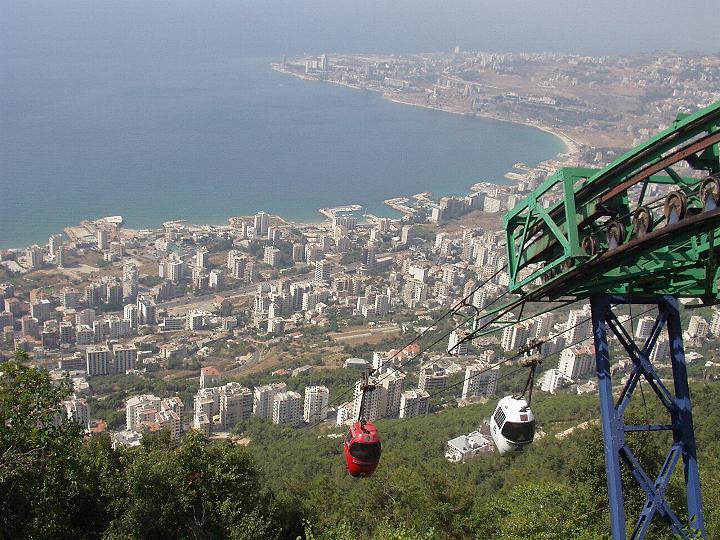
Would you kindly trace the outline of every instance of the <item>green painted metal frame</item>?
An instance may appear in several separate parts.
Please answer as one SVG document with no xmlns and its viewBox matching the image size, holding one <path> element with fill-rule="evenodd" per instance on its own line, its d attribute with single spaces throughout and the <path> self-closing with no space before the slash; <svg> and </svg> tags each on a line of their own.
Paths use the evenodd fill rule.
<svg viewBox="0 0 720 540">
<path fill-rule="evenodd" d="M 720 171 L 718 143 L 720 139 L 720 101 L 691 115 L 681 115 L 672 126 L 602 169 L 564 168 L 548 179 L 504 216 L 510 291 L 523 295 L 531 292 L 534 300 L 543 298 L 543 289 L 548 291 L 545 299 L 569 296 L 583 299 L 596 292 L 621 293 L 636 290 L 646 294 L 668 294 L 685 297 L 702 297 L 706 302 L 717 295 L 717 266 L 714 262 L 716 245 L 720 245 L 720 217 L 700 220 L 695 224 L 645 248 L 629 250 L 627 256 L 605 257 L 603 266 L 593 265 L 594 272 L 581 272 L 582 267 L 599 259 L 602 255 L 589 256 L 581 249 L 581 239 L 601 229 L 606 219 L 618 219 L 625 228 L 627 237 L 631 240 L 629 189 L 643 183 L 638 205 L 642 204 L 647 184 L 674 185 L 689 196 L 689 204 L 693 212 L 698 212 L 702 205 L 697 192 L 702 179 L 678 176 L 669 166 L 684 159 L 693 167 L 714 173 Z M 536 287 L 531 285 L 540 278 L 546 282 Z M 598 240 L 604 250 L 607 246 L 603 238 Z M 634 288 L 638 281 L 643 283 L 638 290 Z M 572 272 L 573 280 L 564 279 Z"/>
</svg>

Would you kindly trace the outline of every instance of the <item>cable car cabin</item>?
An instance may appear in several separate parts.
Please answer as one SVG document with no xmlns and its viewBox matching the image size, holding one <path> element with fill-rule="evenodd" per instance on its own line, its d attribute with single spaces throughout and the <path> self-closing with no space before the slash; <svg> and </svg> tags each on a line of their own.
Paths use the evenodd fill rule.
<svg viewBox="0 0 720 540">
<path fill-rule="evenodd" d="M 354 477 L 368 477 L 373 474 L 380 460 L 381 452 L 381 448 L 380 439 L 376 428 L 372 422 L 354 422 L 348 432 L 344 442 L 344 453 L 347 469 L 350 475 Z"/>
<path fill-rule="evenodd" d="M 500 455 L 522 451 L 534 441 L 535 418 L 525 399 L 512 396 L 506 396 L 499 401 L 490 421 L 491 436 Z"/>
</svg>

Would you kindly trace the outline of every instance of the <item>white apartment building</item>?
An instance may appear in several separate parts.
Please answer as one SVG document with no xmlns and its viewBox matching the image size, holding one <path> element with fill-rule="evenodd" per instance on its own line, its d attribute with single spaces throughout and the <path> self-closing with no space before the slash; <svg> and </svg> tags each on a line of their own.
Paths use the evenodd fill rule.
<svg viewBox="0 0 720 540">
<path fill-rule="evenodd" d="M 287 391 L 283 392 L 279 392 L 274 396 L 272 417 L 273 423 L 280 425 L 297 425 L 301 423 L 303 418 L 303 400 L 299 393 L 292 391 Z"/>
<path fill-rule="evenodd" d="M 207 268 L 209 264 L 209 254 L 207 250 L 203 248 L 199 248 L 196 252 L 196 266 L 202 268 Z"/>
<path fill-rule="evenodd" d="M 160 408 L 161 399 L 151 394 L 144 394 L 131 397 L 126 400 L 125 409 L 126 407 L 126 431 L 138 431 L 140 422 L 142 417 L 142 411 L 150 409 L 159 410 Z"/>
<path fill-rule="evenodd" d="M 635 338 L 640 341 L 644 343 L 645 340 L 647 340 L 651 333 L 654 326 L 655 321 L 654 317 L 647 316 L 643 316 L 638 320 L 637 325 L 635 331 Z"/>
<path fill-rule="evenodd" d="M 88 376 L 106 375 L 110 373 L 111 355 L 110 349 L 106 346 L 91 346 L 86 349 L 86 372 Z"/>
<path fill-rule="evenodd" d="M 89 407 L 86 400 L 73 395 L 73 397 L 62 402 L 66 412 L 67 418 L 76 423 L 85 429 L 89 429 L 90 419 Z"/>
<path fill-rule="evenodd" d="M 137 348 L 135 344 L 113 344 L 114 367 L 116 373 L 124 373 L 128 370 L 135 369 L 137 358 Z"/>
<path fill-rule="evenodd" d="M 219 391 L 219 387 L 207 387 L 199 389 L 194 398 L 193 419 L 193 427 L 204 432 L 208 436 L 210 435 L 214 424 L 219 421 L 219 412 L 220 406 Z"/>
<path fill-rule="evenodd" d="M 156 324 L 156 302 L 149 296 L 139 295 L 137 299 L 137 325 L 152 325 Z"/>
<path fill-rule="evenodd" d="M 546 337 L 550 335 L 552 331 L 554 325 L 555 317 L 553 313 L 546 313 L 534 318 L 533 320 L 535 324 L 535 331 L 533 337 L 537 339 Z"/>
<path fill-rule="evenodd" d="M 222 271 L 216 269 L 210 271 L 209 276 L 209 288 L 216 289 L 223 285 L 224 281 L 224 275 Z"/>
<path fill-rule="evenodd" d="M 305 260 L 307 264 L 313 264 L 321 258 L 323 254 L 321 247 L 316 244 L 305 244 Z"/>
<path fill-rule="evenodd" d="M 558 368 L 565 378 L 575 381 L 586 377 L 592 374 L 594 367 L 594 357 L 593 352 L 590 347 L 575 346 L 566 349 L 561 353 Z"/>
<path fill-rule="evenodd" d="M 448 378 L 447 371 L 438 365 L 438 364 L 432 363 L 421 368 L 419 378 L 419 382 L 418 386 L 420 390 L 424 390 L 430 392 L 434 392 L 442 390 L 446 387 Z"/>
<path fill-rule="evenodd" d="M 688 326 L 687 334 L 691 339 L 698 338 L 704 338 L 708 335 L 710 328 L 706 320 L 702 317 L 697 315 L 692 315 L 690 319 Z"/>
<path fill-rule="evenodd" d="M 326 283 L 330 281 L 330 262 L 324 259 L 315 261 L 314 284 L 322 286 L 326 284 Z"/>
<path fill-rule="evenodd" d="M 212 366 L 209 366 L 201 368 L 200 381 L 200 388 L 206 388 L 218 386 L 220 381 L 221 376 L 219 370 Z"/>
<path fill-rule="evenodd" d="M 490 441 L 477 430 L 466 435 L 462 435 L 448 441 L 447 443 L 445 456 L 448 461 L 455 463 L 464 462 L 483 453 L 487 453 L 492 451 L 492 447 Z"/>
<path fill-rule="evenodd" d="M 254 220 L 254 230 L 255 234 L 258 238 L 267 234 L 269 226 L 269 216 L 264 212 L 260 211 L 255 215 Z"/>
<path fill-rule="evenodd" d="M 447 353 L 452 355 L 459 356 L 466 356 L 469 352 L 469 345 L 468 341 L 464 341 L 470 333 L 467 330 L 457 329 L 452 331 L 448 339 Z"/>
<path fill-rule="evenodd" d="M 429 405 L 429 394 L 427 391 L 418 389 L 413 389 L 403 392 L 400 402 L 400 418 L 407 418 L 426 415 L 427 413 Z"/>
<path fill-rule="evenodd" d="M 365 420 L 372 422 L 382 417 L 385 411 L 383 406 L 387 403 L 383 403 L 382 396 L 386 390 L 381 386 L 376 386 L 374 390 L 366 391 L 363 413 Z M 362 394 L 362 384 L 359 380 L 355 386 L 353 402 L 352 419 L 355 420 L 359 419 Z M 379 380 L 371 377 L 369 383 L 372 385 L 377 385 Z"/>
<path fill-rule="evenodd" d="M 196 309 L 197 310 L 192 310 L 187 313 L 185 323 L 185 330 L 196 331 L 205 328 L 206 313 L 204 311 Z"/>
<path fill-rule="evenodd" d="M 138 322 L 138 310 L 136 304 L 129 304 L 124 306 L 123 313 L 123 317 L 130 322 L 131 328 L 136 329 Z"/>
<path fill-rule="evenodd" d="M 383 417 L 395 417 L 399 414 L 401 406 L 400 403 L 404 388 L 404 384 L 405 374 L 399 371 L 392 370 L 388 370 L 388 372 L 379 377 L 379 381 L 381 393 L 380 400 L 380 412 Z"/>
<path fill-rule="evenodd" d="M 670 346 L 668 338 L 662 334 L 657 340 L 654 347 L 651 352 L 649 356 L 649 360 L 654 363 L 664 363 L 670 361 Z"/>
<path fill-rule="evenodd" d="M 236 382 L 230 382 L 225 385 L 220 387 L 218 392 L 219 402 L 219 418 L 220 424 L 223 429 L 231 429 L 239 422 L 248 418 L 252 415 L 253 405 L 253 392 L 248 388 Z"/>
<path fill-rule="evenodd" d="M 314 424 L 324 421 L 327 417 L 329 397 L 329 391 L 327 387 L 323 386 L 309 386 L 305 388 L 303 416 L 305 423 Z"/>
<path fill-rule="evenodd" d="M 269 265 L 273 267 L 277 266 L 279 263 L 280 250 L 272 246 L 266 246 L 264 250 L 264 263 Z"/>
<path fill-rule="evenodd" d="M 709 327 L 709 331 L 711 335 L 716 336 L 720 336 L 720 310 L 716 309 L 713 309 L 713 313 Z"/>
<path fill-rule="evenodd" d="M 154 422 L 162 429 L 168 429 L 171 440 L 175 440 L 179 439 L 182 433 L 182 420 L 180 415 L 176 412 L 172 410 L 161 410 L 156 412 Z"/>
<path fill-rule="evenodd" d="M 374 310 L 375 314 L 379 316 L 387 316 L 389 309 L 390 301 L 388 296 L 384 294 L 378 294 L 375 299 Z"/>
<path fill-rule="evenodd" d="M 504 329 L 502 339 L 501 345 L 505 351 L 509 351 L 517 349 L 527 343 L 529 336 L 528 330 L 530 326 L 526 323 L 519 323 L 512 326 L 509 326 Z"/>
<path fill-rule="evenodd" d="M 126 402 L 126 431 L 140 433 L 146 429 L 154 430 L 159 428 L 168 430 L 172 440 L 176 440 L 182 435 L 182 414 L 184 406 L 181 400 L 178 396 L 161 400 L 153 395 L 147 394 L 131 397 Z"/>
<path fill-rule="evenodd" d="M 286 391 L 287 385 L 284 383 L 275 383 L 254 388 L 253 409 L 253 415 L 263 418 L 272 418 L 273 416 L 274 400 L 275 394 Z"/>
<path fill-rule="evenodd" d="M 337 410 L 336 425 L 339 426 L 353 422 L 354 418 L 353 414 L 354 406 L 354 402 L 350 401 L 340 405 Z"/>
<path fill-rule="evenodd" d="M 103 229 L 98 229 L 96 234 L 97 248 L 100 250 L 104 250 L 108 249 L 109 245 L 109 236 L 107 231 Z"/>
<path fill-rule="evenodd" d="M 499 366 L 491 366 L 488 364 L 479 363 L 466 368 L 462 394 L 462 399 L 464 400 L 479 396 L 489 396 L 495 394 L 496 390 L 498 377 L 500 369 Z"/>
<path fill-rule="evenodd" d="M 543 391 L 553 394 L 563 385 L 566 379 L 561 371 L 555 367 L 544 372 L 540 381 L 541 382 L 540 389 Z"/>
<path fill-rule="evenodd" d="M 570 310 L 566 327 L 568 329 L 565 335 L 566 343 L 571 344 L 578 344 L 591 335 L 591 330 L 590 309 L 588 304 L 579 310 Z"/>
</svg>

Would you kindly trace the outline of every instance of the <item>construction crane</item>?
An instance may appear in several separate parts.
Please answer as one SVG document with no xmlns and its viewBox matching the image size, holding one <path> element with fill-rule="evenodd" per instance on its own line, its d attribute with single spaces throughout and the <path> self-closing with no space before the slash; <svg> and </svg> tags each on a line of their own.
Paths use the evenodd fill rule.
<svg viewBox="0 0 720 540">
<path fill-rule="evenodd" d="M 679 116 L 670 127 L 602 169 L 564 168 L 555 173 L 504 216 L 510 292 L 519 295 L 512 305 L 528 302 L 590 300 L 613 540 L 626 539 L 626 521 L 620 463 L 625 464 L 646 494 L 646 502 L 630 537 L 644 539 L 655 514 L 660 515 L 677 536 L 684 538 L 706 537 L 691 406 L 677 298 L 697 298 L 699 306 L 718 303 L 718 257 L 720 253 L 720 101 L 693 114 Z M 674 439 L 658 476 L 652 479 L 626 443 L 627 432 L 671 431 Z M 670 424 L 625 425 L 625 411 L 641 378 L 646 380 L 668 412 Z M 650 336 L 642 346 L 637 345 L 614 313 L 615 305 L 657 305 L 658 313 Z M 634 366 L 616 401 L 613 395 L 608 334 L 614 334 Z M 682 458 L 688 517 L 687 523 L 680 519 L 669 505 L 665 495 L 671 476 Z M 673 382 L 672 391 L 663 383 L 649 357 L 664 327 L 669 340 Z"/>
</svg>

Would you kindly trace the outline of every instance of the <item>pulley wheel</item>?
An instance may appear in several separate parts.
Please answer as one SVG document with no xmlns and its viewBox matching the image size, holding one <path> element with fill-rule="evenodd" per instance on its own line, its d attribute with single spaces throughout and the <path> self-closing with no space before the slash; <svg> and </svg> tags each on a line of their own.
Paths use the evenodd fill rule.
<svg viewBox="0 0 720 540">
<path fill-rule="evenodd" d="M 664 214 L 666 222 L 666 225 L 674 223 L 683 219 L 687 212 L 687 197 L 682 191 L 676 191 L 668 194 L 665 200 L 664 207 Z"/>
<path fill-rule="evenodd" d="M 647 207 L 643 206 L 637 209 L 633 214 L 632 221 L 632 227 L 635 237 L 641 238 L 650 232 L 652 232 L 653 226 L 653 218 L 651 210 Z"/>
<path fill-rule="evenodd" d="M 720 200 L 720 180 L 715 177 L 709 177 L 701 183 L 700 194 L 703 205 L 703 209 L 706 211 L 716 209 Z"/>
<path fill-rule="evenodd" d="M 608 249 L 613 249 L 623 244 L 624 240 L 625 233 L 625 229 L 623 225 L 616 221 L 608 223 L 607 234 Z"/>
<path fill-rule="evenodd" d="M 595 255 L 598 251 L 598 243 L 596 237 L 592 236 L 587 236 L 582 239 L 581 247 L 586 254 L 590 256 Z"/>
</svg>

